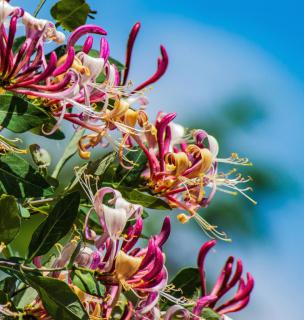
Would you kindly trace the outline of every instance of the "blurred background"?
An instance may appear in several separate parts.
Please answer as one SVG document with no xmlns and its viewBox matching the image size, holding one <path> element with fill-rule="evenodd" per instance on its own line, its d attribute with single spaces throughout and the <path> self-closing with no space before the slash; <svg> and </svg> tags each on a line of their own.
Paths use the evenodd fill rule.
<svg viewBox="0 0 304 320">
<path fill-rule="evenodd" d="M 253 160 L 254 168 L 244 168 L 254 179 L 252 196 L 259 204 L 255 206 L 242 196 L 233 197 L 218 193 L 210 207 L 201 212 L 209 221 L 216 224 L 233 239 L 232 243 L 220 243 L 206 261 L 210 279 L 217 276 L 227 256 L 232 255 L 242 258 L 246 270 L 251 272 L 256 280 L 256 287 L 249 308 L 237 315 L 232 315 L 232 319 L 301 319 L 300 306 L 304 298 L 303 291 L 304 281 L 302 276 L 304 209 L 303 189 L 304 169 L 303 163 L 304 73 L 304 43 L 303 4 L 295 0 L 245 2 L 240 0 L 228 1 L 142 1 L 138 0 L 112 1 L 90 0 L 91 7 L 98 11 L 95 21 L 107 30 L 113 58 L 123 61 L 128 32 L 135 22 L 142 21 L 142 28 L 135 49 L 130 79 L 139 84 L 154 72 L 160 44 L 166 45 L 170 58 L 170 66 L 167 74 L 149 93 L 150 102 L 149 113 L 153 116 L 157 110 L 178 112 L 177 122 L 190 127 L 206 129 L 209 133 L 217 137 L 220 143 L 220 156 L 227 157 L 234 151 Z M 201 245 L 207 238 L 194 222 L 181 226 L 173 216 L 173 231 L 166 248 L 169 269 L 173 272 L 184 266 L 195 266 L 197 253 Z M 163 215 L 156 210 L 150 217 L 147 232 L 155 232 L 159 229 Z M 54 156 L 54 164 L 62 151 L 62 142 L 47 142 L 44 138 L 40 143 L 50 149 Z M 13 5 L 20 5 L 33 12 L 39 0 L 14 0 Z M 55 1 L 48 0 L 39 17 L 49 18 L 49 10 Z M 66 128 L 67 135 L 71 134 L 71 128 Z M 71 167 L 64 174 L 70 174 Z M 25 137 L 30 142 L 33 137 Z M 74 159 L 74 163 L 78 163 L 80 159 Z M 221 169 L 228 171 L 229 167 Z"/>
</svg>

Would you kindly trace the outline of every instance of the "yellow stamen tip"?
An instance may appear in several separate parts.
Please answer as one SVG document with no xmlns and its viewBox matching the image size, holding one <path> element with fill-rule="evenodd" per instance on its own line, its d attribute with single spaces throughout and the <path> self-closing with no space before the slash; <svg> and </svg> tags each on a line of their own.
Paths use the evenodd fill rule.
<svg viewBox="0 0 304 320">
<path fill-rule="evenodd" d="M 190 219 L 190 217 L 184 214 L 179 214 L 177 217 L 177 218 L 179 221 L 180 222 L 183 224 L 187 223 Z"/>
</svg>

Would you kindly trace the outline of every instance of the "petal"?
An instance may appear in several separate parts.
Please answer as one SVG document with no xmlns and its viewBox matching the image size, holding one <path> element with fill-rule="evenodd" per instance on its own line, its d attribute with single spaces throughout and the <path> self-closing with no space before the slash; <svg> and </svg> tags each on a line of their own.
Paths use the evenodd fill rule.
<svg viewBox="0 0 304 320">
<path fill-rule="evenodd" d="M 209 149 L 212 154 L 214 158 L 216 158 L 219 152 L 219 146 L 218 141 L 215 139 L 216 138 L 210 135 L 208 135 L 209 147 Z"/>
<path fill-rule="evenodd" d="M 114 239 L 119 237 L 122 232 L 124 229 L 127 222 L 127 218 L 126 211 L 122 209 L 111 208 L 105 205 L 102 205 L 102 210 L 104 215 L 105 225 L 105 226 L 110 237 Z"/>
<path fill-rule="evenodd" d="M 167 311 L 165 315 L 164 320 L 170 320 L 175 319 L 175 316 L 180 316 L 185 320 L 189 320 L 191 319 L 189 311 L 183 307 L 179 305 L 175 305 L 171 307 L 167 310 Z"/>
</svg>

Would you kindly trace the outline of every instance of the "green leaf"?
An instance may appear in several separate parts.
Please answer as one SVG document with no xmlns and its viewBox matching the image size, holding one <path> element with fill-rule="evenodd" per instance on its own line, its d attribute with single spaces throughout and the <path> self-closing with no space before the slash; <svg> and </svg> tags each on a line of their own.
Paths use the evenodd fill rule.
<svg viewBox="0 0 304 320">
<path fill-rule="evenodd" d="M 125 67 L 122 63 L 115 59 L 111 57 L 109 57 L 109 61 L 110 63 L 115 65 L 118 71 L 119 72 L 123 71 L 125 68 Z"/>
<path fill-rule="evenodd" d="M 0 259 L 0 270 L 4 272 L 10 276 L 15 278 L 21 281 L 22 282 L 26 283 L 25 273 L 20 271 L 20 266 L 19 268 L 18 264 L 15 266 L 8 265 L 13 261 L 11 257 L 10 260 L 2 259 Z M 3 263 L 3 261 L 8 262 L 9 264 Z M 29 274 L 33 274 L 33 272 L 29 272 Z"/>
<path fill-rule="evenodd" d="M 219 320 L 221 319 L 221 315 L 218 314 L 211 309 L 209 308 L 204 308 L 202 314 L 203 319 L 208 320 Z"/>
<path fill-rule="evenodd" d="M 39 277 L 30 276 L 26 278 L 30 284 L 38 293 L 40 297 L 45 308 L 50 316 L 55 319 L 70 320 L 88 320 L 89 318 L 80 301 L 77 296 L 66 283 L 57 279 L 46 277 L 37 276 Z"/>
<path fill-rule="evenodd" d="M 26 38 L 25 36 L 22 36 L 15 38 L 13 45 L 13 52 L 15 53 L 20 49 L 21 45 L 25 42 Z"/>
<path fill-rule="evenodd" d="M 0 95 L 0 126 L 8 129 L 16 133 L 20 133 L 25 132 L 36 127 L 41 126 L 46 122 L 50 121 L 54 121 L 52 117 L 46 112 L 42 109 L 27 101 L 19 97 L 10 95 Z"/>
<path fill-rule="evenodd" d="M 5 195 L 0 196 L 0 243 L 2 242 L 6 244 L 10 243 L 17 235 L 20 229 L 21 219 L 19 215 L 19 211 L 18 206 L 16 200 L 13 196 Z"/>
<path fill-rule="evenodd" d="M 92 11 L 90 7 L 85 0 L 59 0 L 51 9 L 51 14 L 56 21 L 65 29 L 72 32 L 76 28 L 85 24 L 89 15 L 91 18 L 91 14 L 95 14 L 97 12 Z"/>
<path fill-rule="evenodd" d="M 146 168 L 147 164 L 147 158 L 143 151 L 138 147 L 132 149 L 125 155 L 128 160 L 133 167 L 131 170 L 125 168 L 120 165 L 118 167 L 116 171 L 119 181 L 119 184 L 123 184 L 127 186 L 138 186 L 139 184 L 140 177 L 144 169 Z"/>
<path fill-rule="evenodd" d="M 13 195 L 18 198 L 33 197 L 37 197 L 48 196 L 52 194 L 52 190 L 50 186 L 42 176 L 34 170 L 26 160 L 17 155 L 13 153 L 8 153 L 0 156 L 0 194 L 7 193 L 5 194 Z"/>
<path fill-rule="evenodd" d="M 195 293 L 201 286 L 199 270 L 197 268 L 190 267 L 182 269 L 173 277 L 173 278 L 169 284 L 173 284 L 176 289 L 180 289 L 181 291 L 182 292 L 177 291 L 177 295 L 183 296 L 187 298 L 192 298 Z M 171 294 L 176 295 L 175 291 Z"/>
<path fill-rule="evenodd" d="M 93 175 L 99 176 L 103 175 L 110 165 L 117 157 L 117 153 L 116 152 L 112 152 L 110 153 L 109 153 L 100 159 L 97 160 L 93 162 L 90 162 L 88 165 L 86 172 L 90 174 L 95 174 Z"/>
<path fill-rule="evenodd" d="M 48 252 L 53 246 L 57 242 L 67 234 L 72 227 L 78 213 L 78 209 L 80 201 L 80 196 L 78 192 L 70 193 L 59 201 L 48 216 L 46 220 L 43 221 L 35 231 L 32 237 L 29 247 L 28 255 L 29 259 L 42 255 Z"/>
<path fill-rule="evenodd" d="M 113 187 L 119 190 L 122 194 L 123 198 L 133 203 L 141 205 L 147 208 L 155 209 L 160 210 L 171 210 L 171 207 L 163 200 L 157 197 L 150 195 L 139 190 L 134 188 L 122 186 L 119 186 L 113 185 Z"/>
<path fill-rule="evenodd" d="M 74 285 L 75 285 L 81 290 L 91 295 L 97 296 L 101 297 L 104 293 L 105 292 L 105 288 L 100 283 L 96 281 L 91 273 L 87 272 L 82 272 L 79 270 L 74 270 L 72 274 L 72 281 Z"/>
<path fill-rule="evenodd" d="M 49 135 L 44 134 L 42 131 L 42 126 L 38 126 L 30 130 L 30 132 L 36 135 L 42 136 L 48 139 L 57 140 L 63 140 L 65 137 L 64 133 L 59 129 L 56 130 L 53 134 Z M 55 122 L 52 121 L 44 124 L 44 131 L 47 132 L 51 131 L 51 130 L 53 127 Z"/>
<path fill-rule="evenodd" d="M 85 129 L 81 129 L 81 130 L 75 132 L 72 137 L 64 152 L 62 156 L 58 162 L 52 174 L 53 179 L 54 178 L 58 177 L 58 176 L 64 165 L 78 150 L 78 142 L 83 135 L 85 131 Z"/>
<path fill-rule="evenodd" d="M 8 299 L 9 299 L 7 294 L 4 292 L 0 290 L 0 303 L 1 305 L 5 305 L 8 301 Z"/>
<path fill-rule="evenodd" d="M 22 218 L 29 218 L 31 216 L 29 211 L 28 209 L 23 207 L 19 202 L 18 204 L 19 214 L 20 214 Z"/>
<path fill-rule="evenodd" d="M 17 279 L 13 277 L 7 277 L 1 281 L 0 284 L 0 289 L 1 291 L 9 296 L 11 296 L 14 292 L 16 288 L 16 283 Z"/>
</svg>

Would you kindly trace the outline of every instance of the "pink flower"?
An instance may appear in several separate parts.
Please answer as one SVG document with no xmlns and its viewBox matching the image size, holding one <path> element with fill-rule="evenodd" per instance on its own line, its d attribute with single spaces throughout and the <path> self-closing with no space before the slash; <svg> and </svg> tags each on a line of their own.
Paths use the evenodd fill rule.
<svg viewBox="0 0 304 320">
<path fill-rule="evenodd" d="M 252 291 L 254 287 L 254 279 L 250 273 L 246 273 L 246 281 L 243 275 L 243 265 L 240 259 L 236 261 L 235 271 L 233 273 L 234 257 L 229 257 L 224 266 L 212 289 L 207 292 L 206 283 L 206 274 L 204 264 L 206 256 L 210 249 L 216 245 L 216 240 L 210 240 L 201 247 L 198 257 L 198 266 L 200 274 L 201 286 L 201 297 L 198 298 L 192 311 L 187 310 L 183 306 L 177 305 L 170 307 L 166 313 L 165 320 L 174 319 L 174 316 L 179 315 L 183 315 L 184 319 L 198 320 L 201 319 L 203 310 L 207 308 L 211 309 L 215 312 L 223 317 L 223 319 L 229 319 L 225 314 L 236 312 L 242 310 L 248 305 Z M 231 296 L 231 292 L 236 287 L 236 291 Z M 224 297 L 228 294 L 228 297 Z"/>
<path fill-rule="evenodd" d="M 216 139 L 203 130 L 195 130 L 186 135 L 186 131 L 182 126 L 172 123 L 176 116 L 175 113 L 164 114 L 160 112 L 157 117 L 155 125 L 148 123 L 145 124 L 146 132 L 140 137 L 133 135 L 133 139 L 143 150 L 148 160 L 148 169 L 142 174 L 153 193 L 166 199 L 170 205 L 186 211 L 188 214 L 178 214 L 179 222 L 186 223 L 192 216 L 198 223 L 208 234 L 219 238 L 226 239 L 225 233 L 217 231 L 215 226 L 209 225 L 197 212 L 198 209 L 208 206 L 213 198 L 217 190 L 232 194 L 240 193 L 254 202 L 245 192 L 251 188 L 247 187 L 243 188 L 239 186 L 244 184 L 251 179 L 244 179 L 240 174 L 235 177 L 229 177 L 235 172 L 235 168 L 226 174 L 217 172 L 219 163 L 225 163 L 239 165 L 252 165 L 247 159 L 241 159 L 234 153 L 230 158 L 222 159 L 218 157 L 219 148 Z"/>
</svg>

